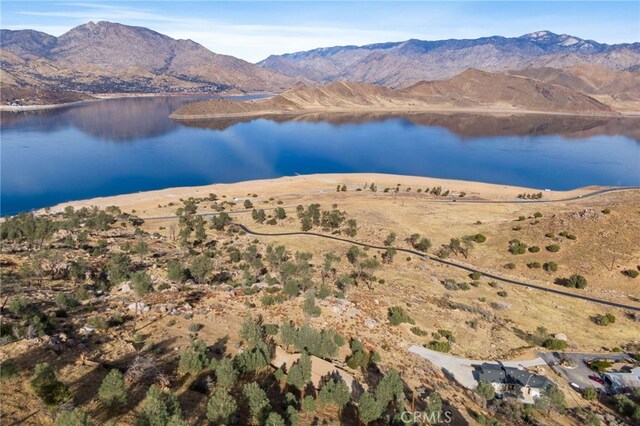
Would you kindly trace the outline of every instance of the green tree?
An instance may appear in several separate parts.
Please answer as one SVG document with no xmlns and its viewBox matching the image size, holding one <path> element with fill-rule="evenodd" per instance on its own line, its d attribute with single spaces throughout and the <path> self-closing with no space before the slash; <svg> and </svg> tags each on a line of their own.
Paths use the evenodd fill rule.
<svg viewBox="0 0 640 426">
<path fill-rule="evenodd" d="M 495 389 L 492 384 L 485 380 L 481 380 L 478 385 L 476 391 L 479 395 L 483 397 L 485 401 L 489 401 L 495 398 Z"/>
<path fill-rule="evenodd" d="M 127 390 L 124 383 L 123 375 L 118 369 L 112 369 L 103 380 L 98 392 L 98 397 L 100 401 L 104 406 L 109 407 L 121 405 L 125 405 L 127 398 Z"/>
<path fill-rule="evenodd" d="M 200 284 L 205 282 L 207 276 L 213 269 L 213 264 L 210 257 L 204 254 L 202 254 L 194 259 L 191 265 L 190 270 L 191 274 L 196 282 Z"/>
<path fill-rule="evenodd" d="M 283 418 L 277 413 L 275 412 L 270 412 L 265 422 L 265 426 L 285 426 L 285 422 Z"/>
<path fill-rule="evenodd" d="M 229 388 L 233 386 L 237 381 L 238 373 L 235 369 L 232 360 L 228 358 L 223 358 L 218 364 L 215 370 L 216 378 L 218 385 L 224 388 Z"/>
<path fill-rule="evenodd" d="M 149 247 L 147 243 L 143 240 L 139 240 L 135 245 L 133 251 L 139 256 L 141 261 L 143 260 L 144 256 L 146 256 L 147 255 L 149 251 Z"/>
<path fill-rule="evenodd" d="M 376 399 L 382 407 L 386 407 L 391 402 L 395 400 L 401 402 L 404 398 L 404 385 L 397 371 L 392 369 L 385 375 L 379 383 L 375 391 Z"/>
<path fill-rule="evenodd" d="M 152 281 L 150 276 L 144 271 L 138 271 L 133 273 L 131 277 L 132 287 L 135 293 L 139 296 L 143 296 L 153 291 Z"/>
<path fill-rule="evenodd" d="M 597 392 L 595 388 L 593 387 L 586 387 L 584 390 L 583 398 L 586 400 L 590 400 L 588 401 L 595 400 L 597 397 Z"/>
<path fill-rule="evenodd" d="M 542 392 L 541 397 L 536 399 L 535 403 L 537 408 L 542 409 L 548 412 L 552 410 L 555 410 L 559 412 L 563 412 L 566 408 L 566 403 L 565 396 L 562 390 L 555 385 L 551 385 Z"/>
<path fill-rule="evenodd" d="M 287 217 L 285 209 L 282 207 L 277 207 L 274 211 L 274 216 L 279 220 L 285 219 Z"/>
<path fill-rule="evenodd" d="M 194 340 L 190 346 L 183 350 L 180 356 L 179 364 L 178 368 L 179 372 L 193 375 L 197 375 L 208 364 L 208 360 L 206 354 L 207 347 L 205 342 L 201 340 Z"/>
<path fill-rule="evenodd" d="M 114 253 L 111 257 L 108 263 L 107 268 L 109 280 L 112 284 L 116 285 L 128 279 L 131 271 L 131 259 L 127 254 L 123 253 Z"/>
<path fill-rule="evenodd" d="M 152 385 L 149 389 L 142 403 L 142 412 L 139 418 L 139 425 L 144 426 L 187 426 L 182 417 L 182 412 L 177 398 L 172 392 L 161 390 L 157 385 Z"/>
<path fill-rule="evenodd" d="M 250 315 L 245 318 L 242 324 L 240 332 L 240 337 L 252 347 L 263 341 L 263 330 L 261 322 L 254 320 L 252 316 Z"/>
<path fill-rule="evenodd" d="M 351 400 L 351 392 L 349 388 L 343 380 L 337 380 L 331 379 L 325 383 L 320 390 L 319 395 L 319 399 L 322 404 L 335 404 L 340 410 Z"/>
<path fill-rule="evenodd" d="M 316 410 L 316 406 L 315 399 L 310 394 L 302 399 L 301 408 L 302 408 L 302 412 L 307 413 L 313 412 Z"/>
<path fill-rule="evenodd" d="M 256 382 L 247 383 L 243 388 L 243 394 L 249 406 L 251 416 L 256 422 L 260 423 L 264 421 L 271 408 L 269 401 L 265 392 Z"/>
<path fill-rule="evenodd" d="M 167 262 L 167 275 L 169 280 L 180 283 L 185 281 L 187 277 L 185 269 L 182 266 L 179 261 L 172 259 Z"/>
<path fill-rule="evenodd" d="M 372 394 L 368 392 L 364 392 L 360 398 L 358 405 L 358 417 L 364 424 L 368 424 L 373 421 L 378 419 L 382 414 L 383 408 L 379 402 L 375 398 Z"/>
<path fill-rule="evenodd" d="M 218 388 L 214 391 L 207 404 L 207 411 L 206 416 L 213 424 L 226 424 L 230 422 L 231 418 L 237 410 L 237 404 L 235 400 L 226 390 Z"/>
<path fill-rule="evenodd" d="M 30 383 L 32 389 L 37 396 L 41 398 L 46 405 L 51 406 L 58 405 L 71 399 L 71 394 L 67 386 L 58 379 L 52 366 L 47 363 L 41 363 L 36 365 L 34 374 Z"/>
</svg>

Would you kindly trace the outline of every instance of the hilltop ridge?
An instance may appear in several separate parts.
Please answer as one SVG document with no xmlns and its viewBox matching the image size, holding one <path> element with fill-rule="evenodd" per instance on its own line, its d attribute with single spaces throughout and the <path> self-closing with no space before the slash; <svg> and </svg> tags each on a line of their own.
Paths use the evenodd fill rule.
<svg viewBox="0 0 640 426">
<path fill-rule="evenodd" d="M 491 73 L 474 69 L 469 69 L 449 80 L 423 81 L 401 90 L 396 90 L 383 86 L 364 83 L 336 82 L 320 87 L 299 85 L 280 95 L 268 99 L 244 102 L 224 100 L 216 100 L 197 102 L 180 108 L 171 117 L 178 119 L 200 119 L 208 117 L 275 114 L 342 111 L 379 111 L 383 110 L 404 111 L 449 110 L 477 109 L 513 111 L 558 112 L 581 114 L 616 114 L 610 107 L 589 96 L 562 87 L 515 75 Z"/>
</svg>

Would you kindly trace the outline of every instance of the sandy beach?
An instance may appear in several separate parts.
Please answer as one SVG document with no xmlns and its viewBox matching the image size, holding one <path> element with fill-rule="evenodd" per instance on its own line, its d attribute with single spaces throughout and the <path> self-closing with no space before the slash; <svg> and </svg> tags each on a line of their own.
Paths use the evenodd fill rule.
<svg viewBox="0 0 640 426">
<path fill-rule="evenodd" d="M 574 197 L 605 188 L 600 186 L 585 187 L 568 191 L 547 191 L 543 188 L 536 189 L 469 181 L 444 179 L 425 177 L 369 173 L 321 174 L 290 176 L 273 179 L 256 180 L 233 183 L 221 183 L 202 186 L 167 188 L 159 190 L 95 198 L 64 203 L 51 207 L 50 211 L 59 211 L 70 205 L 77 208 L 93 206 L 104 207 L 112 205 L 120 206 L 124 210 L 136 209 L 152 213 L 157 210 L 156 206 L 190 197 L 203 197 L 210 193 L 214 193 L 219 196 L 225 195 L 229 198 L 246 198 L 248 193 L 268 193 L 273 196 L 300 195 L 304 194 L 309 195 L 335 192 L 337 185 L 345 185 L 352 190 L 374 183 L 381 191 L 386 187 L 394 188 L 400 183 L 405 191 L 408 186 L 414 189 L 440 186 L 453 192 L 466 192 L 466 199 L 476 199 L 510 201 L 517 200 L 517 194 L 543 192 L 543 200 L 556 200 Z M 393 193 L 388 193 L 384 196 L 392 197 Z"/>
</svg>

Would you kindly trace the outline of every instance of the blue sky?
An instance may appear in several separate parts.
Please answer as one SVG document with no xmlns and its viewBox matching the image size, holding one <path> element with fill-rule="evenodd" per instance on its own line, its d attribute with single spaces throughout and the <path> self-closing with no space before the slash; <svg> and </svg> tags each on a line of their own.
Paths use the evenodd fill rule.
<svg viewBox="0 0 640 426">
<path fill-rule="evenodd" d="M 3 29 L 35 29 L 57 36 L 82 23 L 103 20 L 147 27 L 176 38 L 190 38 L 217 53 L 229 54 L 254 62 L 271 55 L 329 46 L 405 40 L 411 38 L 425 39 L 472 38 L 495 35 L 516 36 L 539 30 L 549 30 L 607 43 L 640 42 L 640 1 L 455 1 L 447 2 L 425 1 L 395 2 L 371 1 L 338 2 L 308 1 L 252 1 L 217 2 L 213 1 L 102 1 L 81 0 L 54 1 L 22 1 L 0 0 L 0 23 Z"/>
</svg>

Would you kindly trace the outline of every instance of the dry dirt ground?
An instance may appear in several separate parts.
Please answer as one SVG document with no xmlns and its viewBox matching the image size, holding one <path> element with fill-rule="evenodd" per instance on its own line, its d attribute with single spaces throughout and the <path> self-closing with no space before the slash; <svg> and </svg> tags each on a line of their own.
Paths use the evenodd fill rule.
<svg viewBox="0 0 640 426">
<path fill-rule="evenodd" d="M 28 382 L 30 367 L 44 359 L 55 364 L 62 380 L 70 385 L 78 403 L 100 422 L 115 418 L 98 405 L 94 394 L 107 370 L 94 364 L 125 367 L 143 345 L 152 345 L 160 362 L 175 366 L 179 350 L 189 344 L 188 324 L 199 323 L 205 326 L 197 335 L 211 346 L 235 354 L 240 347 L 238 333 L 243 317 L 262 315 L 267 323 L 308 322 L 316 328 L 332 328 L 347 338 L 356 336 L 368 348 L 380 352 L 384 368 L 395 367 L 411 387 L 423 385 L 438 389 L 442 396 L 461 410 L 460 415 L 473 424 L 470 414 L 461 408 L 483 409 L 474 396 L 456 386 L 428 362 L 406 350 L 413 344 L 425 344 L 432 340 L 431 333 L 441 329 L 451 330 L 456 339 L 451 348 L 452 355 L 477 359 L 532 359 L 541 348 L 533 346 L 525 336 L 540 327 L 567 335 L 570 351 L 603 352 L 639 341 L 640 324 L 625 310 L 502 283 L 490 285 L 485 277 L 468 290 L 449 291 L 442 284 L 443 279 L 471 282 L 466 272 L 398 252 L 393 262 L 375 270 L 376 283 L 349 288 L 345 301 L 331 297 L 317 302 L 323 312 L 317 319 L 303 316 L 301 297 L 272 306 L 263 306 L 260 293 L 252 295 L 200 285 L 179 291 L 174 287 L 144 297 L 150 311 L 138 315 L 134 322 L 93 334 L 69 349 L 60 350 L 38 339 L 17 341 L 2 347 L 2 360 L 12 359 L 22 371 L 18 379 L 1 383 L 3 425 L 24 419 L 23 424 L 50 424 L 53 415 L 34 401 Z M 392 230 L 398 236 L 395 246 L 410 248 L 405 238 L 416 232 L 429 238 L 433 244 L 430 255 L 451 239 L 481 232 L 488 240 L 474 245 L 467 258 L 456 254 L 449 259 L 484 271 L 557 289 L 554 279 L 577 273 L 587 277 L 588 288 L 568 291 L 640 307 L 640 279 L 626 278 L 620 271 L 639 267 L 640 243 L 635 234 L 640 227 L 640 191 L 618 192 L 566 202 L 540 203 L 466 204 L 452 199 L 515 201 L 518 194 L 540 192 L 536 190 L 469 182 L 386 175 L 354 174 L 305 176 L 193 188 L 180 188 L 69 203 L 76 207 L 116 205 L 145 219 L 143 230 L 162 235 L 153 251 L 179 252 L 178 243 L 169 238 L 178 224 L 173 217 L 181 199 L 216 194 L 220 201 L 234 201 L 236 205 L 227 209 L 234 220 L 256 231 L 271 233 L 301 230 L 295 207 L 318 202 L 326 210 L 334 204 L 359 223 L 355 240 L 379 246 Z M 338 273 L 351 270 L 345 256 L 350 244 L 306 236 L 258 237 L 247 235 L 233 236 L 207 231 L 219 243 L 232 238 L 235 244 L 283 244 L 291 251 L 313 252 L 312 264 L 321 265 L 323 254 L 332 251 L 344 259 L 337 265 Z M 176 376 L 170 381 L 193 425 L 205 422 L 206 396 L 189 389 L 186 379 Z M 257 224 L 242 205 L 246 198 L 270 215 L 275 207 L 286 207 L 288 217 L 275 225 Z M 428 336 L 415 336 L 408 323 L 393 327 L 386 318 L 390 306 L 402 306 Z M 131 314 L 126 307 L 136 299 L 133 293 L 111 293 L 106 300 L 110 311 Z M 508 252 L 508 241 L 515 238 L 541 248 L 541 252 L 513 255 Z M 50 282 L 45 288 L 29 287 L 30 297 L 52 299 L 60 283 Z M 601 188 L 586 188 L 568 192 L 543 192 L 543 200 L 557 200 L 587 193 Z M 440 197 L 416 191 L 436 186 L 456 194 L 465 191 L 465 197 Z M 590 317 L 605 313 L 614 313 L 617 322 L 606 327 L 596 326 Z M 154 278 L 166 281 L 166 270 L 154 259 L 145 259 Z M 545 424 L 580 424 L 575 420 L 554 414 L 538 420 Z M 551 273 L 525 266 L 531 262 L 557 262 L 559 271 Z M 135 410 L 116 415 L 117 424 L 134 424 Z M 130 405 L 134 407 L 147 389 L 135 389 Z M 328 410 L 319 417 L 336 424 L 337 413 Z M 564 230 L 576 236 L 575 241 L 557 235 Z M 561 246 L 555 254 L 544 248 L 553 243 Z M 197 213 L 210 213 L 207 203 L 201 203 Z M 350 352 L 345 345 L 337 358 L 342 360 Z M 382 252 L 372 249 L 367 254 L 380 258 Z M 569 406 L 577 404 L 576 394 L 568 398 Z M 376 192 L 363 188 L 373 183 L 378 187 Z M 337 192 L 336 187 L 344 184 L 348 190 Z M 83 318 L 74 319 L 78 327 L 83 326 Z M 400 184 L 399 191 L 383 192 Z M 3 254 L 3 263 L 15 260 Z M 503 268 L 512 261 L 516 269 Z M 302 423 L 313 423 L 311 416 Z"/>
</svg>

